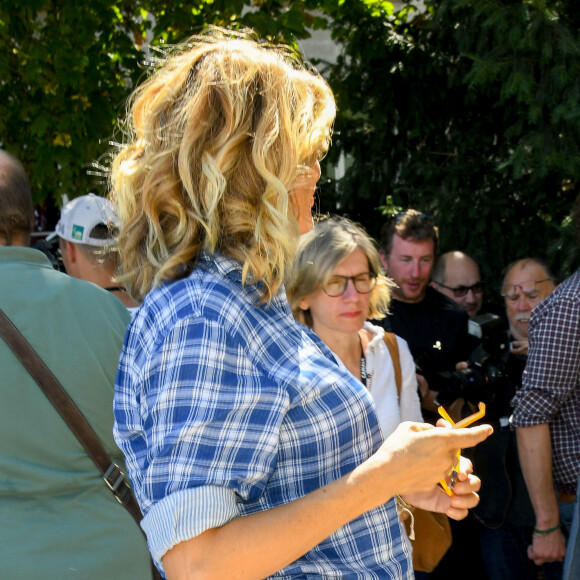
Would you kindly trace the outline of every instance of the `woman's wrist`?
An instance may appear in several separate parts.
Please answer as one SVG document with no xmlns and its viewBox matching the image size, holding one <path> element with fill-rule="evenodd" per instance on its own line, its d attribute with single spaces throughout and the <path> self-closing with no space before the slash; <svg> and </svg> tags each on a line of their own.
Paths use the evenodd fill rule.
<svg viewBox="0 0 580 580">
<path fill-rule="evenodd" d="M 346 476 L 349 484 L 358 487 L 358 495 L 363 501 L 364 512 L 375 508 L 387 502 L 390 498 L 394 498 L 396 494 L 395 481 L 389 481 L 385 479 L 384 458 L 380 458 L 375 454 L 355 468 L 351 473 Z M 393 486 L 389 489 L 389 483 Z"/>
</svg>

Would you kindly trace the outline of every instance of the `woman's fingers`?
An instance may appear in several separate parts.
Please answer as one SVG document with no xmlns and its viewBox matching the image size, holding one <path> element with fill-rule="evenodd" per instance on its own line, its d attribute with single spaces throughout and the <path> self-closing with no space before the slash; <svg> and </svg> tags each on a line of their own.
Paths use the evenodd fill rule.
<svg viewBox="0 0 580 580">
<path fill-rule="evenodd" d="M 493 428 L 489 425 L 480 425 L 480 426 L 458 429 L 445 429 L 444 431 L 451 436 L 455 436 L 458 438 L 454 439 L 458 442 L 457 448 L 467 448 L 472 447 L 483 441 L 493 433 Z"/>
<path fill-rule="evenodd" d="M 454 498 L 458 498 L 460 504 L 464 496 L 468 496 L 479 491 L 481 487 L 481 480 L 475 475 L 469 475 L 462 481 L 457 481 L 454 487 L 455 494 L 452 498 L 452 506 Z"/>
<path fill-rule="evenodd" d="M 465 429 L 450 429 L 436 428 L 431 425 L 418 423 L 402 423 L 386 441 L 375 459 L 381 463 L 386 458 L 389 474 L 393 469 L 400 475 L 397 493 L 410 493 L 426 491 L 444 478 L 446 473 L 450 473 L 457 462 L 456 458 L 458 449 L 473 446 L 482 441 L 492 433 L 492 427 L 486 425 Z M 461 482 L 466 481 L 472 469 L 471 463 L 465 458 L 460 461 L 459 471 L 461 475 L 457 479 Z"/>
</svg>

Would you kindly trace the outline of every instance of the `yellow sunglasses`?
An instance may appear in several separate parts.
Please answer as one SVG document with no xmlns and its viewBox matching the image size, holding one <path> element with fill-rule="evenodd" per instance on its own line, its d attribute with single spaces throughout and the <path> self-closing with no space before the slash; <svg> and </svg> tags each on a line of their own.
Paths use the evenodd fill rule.
<svg viewBox="0 0 580 580">
<path fill-rule="evenodd" d="M 478 411 L 467 417 L 455 423 L 448 414 L 442 405 L 438 407 L 438 411 L 441 417 L 450 423 L 452 429 L 464 428 L 472 424 L 485 416 L 486 407 L 484 403 L 480 402 L 478 406 Z M 450 484 L 447 483 L 446 479 L 441 480 L 438 485 L 442 488 L 445 493 L 452 497 L 454 496 L 453 487 L 457 480 L 461 451 L 459 448 L 456 453 L 455 460 L 452 466 L 450 476 Z"/>
</svg>

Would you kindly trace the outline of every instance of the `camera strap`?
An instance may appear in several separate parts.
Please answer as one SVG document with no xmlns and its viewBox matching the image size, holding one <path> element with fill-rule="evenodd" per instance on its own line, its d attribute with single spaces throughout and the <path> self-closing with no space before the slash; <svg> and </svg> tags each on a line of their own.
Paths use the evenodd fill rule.
<svg viewBox="0 0 580 580">
<path fill-rule="evenodd" d="M 143 517 L 136 500 L 123 472 L 110 457 L 96 434 L 84 416 L 58 380 L 26 339 L 1 308 L 0 310 L 0 334 L 15 355 L 35 381 L 77 438 L 89 456 L 99 469 L 105 482 L 117 499 L 129 512 L 138 525 Z M 153 578 L 160 578 L 158 571 L 153 564 Z"/>
</svg>

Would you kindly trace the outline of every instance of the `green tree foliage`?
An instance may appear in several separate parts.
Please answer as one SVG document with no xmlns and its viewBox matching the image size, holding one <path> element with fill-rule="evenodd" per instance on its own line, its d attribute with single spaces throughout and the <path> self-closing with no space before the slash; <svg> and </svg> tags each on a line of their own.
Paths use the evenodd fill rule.
<svg viewBox="0 0 580 580">
<path fill-rule="evenodd" d="M 24 0 L 1 0 L 0 8 L 0 145 L 20 158 L 29 172 L 37 200 L 65 193 L 72 197 L 88 191 L 90 179 L 86 171 L 88 164 L 105 152 L 119 108 L 126 96 L 128 86 L 138 75 L 138 51 L 133 42 L 131 29 L 122 10 L 110 3 L 97 0 L 85 5 L 64 1 Z"/>
<path fill-rule="evenodd" d="M 409 3 L 395 11 L 392 3 L 381 0 L 96 0 L 84 6 L 73 0 L 0 0 L 0 146 L 21 157 L 32 179 L 37 200 L 60 200 L 60 194 L 77 195 L 104 187 L 94 160 L 107 164 L 107 155 L 118 133 L 116 119 L 122 115 L 127 96 L 156 54 L 156 47 L 180 41 L 209 24 L 255 28 L 264 38 L 296 44 L 317 29 L 328 28 L 343 49 L 336 63 L 317 63 L 334 88 L 339 106 L 334 142 L 326 167 L 341 159 L 346 160 L 346 176 L 338 181 L 330 179 L 321 186 L 320 210 L 348 214 L 378 236 L 383 217 L 380 207 L 414 207 L 434 214 L 440 226 L 443 250 L 459 248 L 469 252 L 482 264 L 485 279 L 496 286 L 503 266 L 513 259 L 529 254 L 548 255 L 562 276 L 578 264 L 568 216 L 572 200 L 577 195 L 580 169 L 580 15 L 575 0 L 433 0 L 421 11 Z"/>
<path fill-rule="evenodd" d="M 99 162 L 106 166 L 106 157 L 117 132 L 116 121 L 123 113 L 126 100 L 137 80 L 145 74 L 146 61 L 155 61 L 155 47 L 181 41 L 210 24 L 234 27 L 253 27 L 269 40 L 293 42 L 309 35 L 305 27 L 315 28 L 326 22 L 309 14 L 303 1 L 287 3 L 278 1 L 206 0 L 188 1 L 158 0 L 93 0 L 89 3 L 80 3 L 75 0 L 0 0 L 0 146 L 16 155 L 24 164 L 30 176 L 37 202 L 60 203 L 62 193 L 72 197 L 101 189 L 106 181 L 99 177 Z"/>
<path fill-rule="evenodd" d="M 573 1 L 435 0 L 428 3 L 428 12 L 415 11 L 411 5 L 394 15 L 385 10 L 367 11 L 363 2 L 349 3 L 350 14 L 337 14 L 333 22 L 334 35 L 346 48 L 330 74 L 340 108 L 333 155 L 346 152 L 352 161 L 334 199 L 328 200 L 378 234 L 382 220 L 376 209 L 390 198 L 395 206 L 414 207 L 434 214 L 440 227 L 443 251 L 460 248 L 472 254 L 483 265 L 483 274 L 496 292 L 502 267 L 514 259 L 528 255 L 548 255 L 562 276 L 578 263 L 568 226 L 562 229 L 578 190 L 580 174 L 580 47 L 578 11 Z"/>
</svg>

